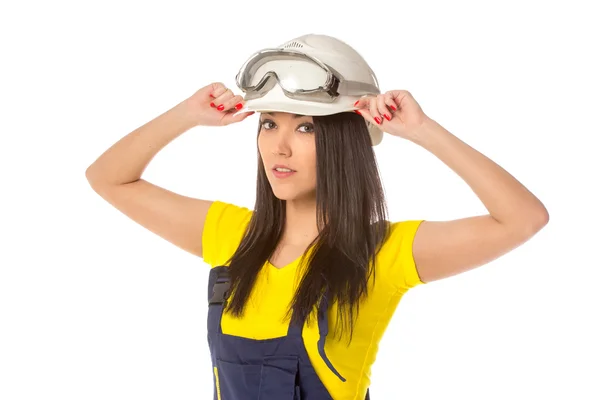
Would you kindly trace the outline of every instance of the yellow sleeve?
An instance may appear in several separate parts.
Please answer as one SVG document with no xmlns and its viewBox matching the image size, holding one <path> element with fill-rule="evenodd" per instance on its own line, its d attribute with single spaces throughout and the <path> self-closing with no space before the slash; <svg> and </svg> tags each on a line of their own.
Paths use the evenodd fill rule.
<svg viewBox="0 0 600 400">
<path fill-rule="evenodd" d="M 242 239 L 253 212 L 252 210 L 232 204 L 219 201 L 214 201 L 209 208 L 205 221 L 202 236 L 202 250 L 204 262 L 214 267 L 221 265 L 225 265 L 226 262 L 234 253 Z"/>
<path fill-rule="evenodd" d="M 404 292 L 420 284 L 425 284 L 420 280 L 413 256 L 413 244 L 415 236 L 419 226 L 423 220 L 411 220 L 409 221 L 401 221 L 392 223 L 389 236 L 378 256 L 378 268 L 384 276 L 399 291 Z"/>
</svg>

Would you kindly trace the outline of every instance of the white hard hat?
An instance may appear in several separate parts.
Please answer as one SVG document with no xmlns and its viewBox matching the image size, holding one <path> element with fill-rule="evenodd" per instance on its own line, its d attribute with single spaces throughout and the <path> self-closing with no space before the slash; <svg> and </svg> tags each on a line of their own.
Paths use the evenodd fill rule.
<svg viewBox="0 0 600 400">
<path fill-rule="evenodd" d="M 291 40 L 276 48 L 263 49 L 253 54 L 243 65 L 236 76 L 236 83 L 245 94 L 245 106 L 235 114 L 249 111 L 266 112 L 284 112 L 315 116 L 329 115 L 356 110 L 354 103 L 362 97 L 368 95 L 376 95 L 380 93 L 377 80 L 372 70 L 360 54 L 341 40 L 326 35 L 308 34 Z M 373 147 L 382 141 L 383 133 L 377 125 L 366 121 Z"/>
</svg>

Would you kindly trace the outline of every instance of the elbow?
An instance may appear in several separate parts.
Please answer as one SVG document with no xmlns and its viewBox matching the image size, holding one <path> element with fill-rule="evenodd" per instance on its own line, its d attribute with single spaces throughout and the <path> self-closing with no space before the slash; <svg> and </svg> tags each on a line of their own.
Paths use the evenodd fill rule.
<svg viewBox="0 0 600 400">
<path fill-rule="evenodd" d="M 529 216 L 526 220 L 525 233 L 527 237 L 532 237 L 544 228 L 548 224 L 549 220 L 549 213 L 547 209 L 542 205 L 541 205 L 539 209 L 534 212 L 531 212 Z"/>
<path fill-rule="evenodd" d="M 91 176 L 91 166 L 90 166 L 86 169 L 85 174 L 85 176 L 88 181 L 90 180 Z"/>
<path fill-rule="evenodd" d="M 548 224 L 549 220 L 549 213 L 546 207 L 540 202 L 539 206 L 536 212 L 532 213 L 534 216 L 533 221 L 534 219 L 534 224 L 538 231 L 539 230 L 540 230 Z"/>
<path fill-rule="evenodd" d="M 89 185 L 93 188 L 101 184 L 106 184 L 106 179 L 98 172 L 98 168 L 92 164 L 86 169 L 85 174 L 86 179 Z"/>
<path fill-rule="evenodd" d="M 86 179 L 90 185 L 94 183 L 96 179 L 94 176 L 94 170 L 93 165 L 91 165 L 86 169 L 85 174 Z"/>
<path fill-rule="evenodd" d="M 514 218 L 511 223 L 505 225 L 512 236 L 519 238 L 520 241 L 526 241 L 535 235 L 547 225 L 549 221 L 549 214 L 546 208 L 542 204 L 536 209 L 530 211 Z"/>
<path fill-rule="evenodd" d="M 541 215 L 539 219 L 540 227 L 540 229 L 547 225 L 549 221 L 549 213 L 547 209 L 543 206 L 542 205 L 543 212 L 542 210 Z"/>
</svg>

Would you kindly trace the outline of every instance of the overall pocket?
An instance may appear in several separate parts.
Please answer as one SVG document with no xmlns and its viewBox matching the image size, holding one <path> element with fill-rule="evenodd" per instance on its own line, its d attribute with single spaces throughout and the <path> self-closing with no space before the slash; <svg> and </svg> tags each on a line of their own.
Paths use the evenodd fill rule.
<svg viewBox="0 0 600 400">
<path fill-rule="evenodd" d="M 275 399 L 288 400 L 299 400 L 300 391 L 296 380 L 298 372 L 298 358 L 295 356 L 272 356 L 264 358 L 260 378 L 260 388 L 258 400 L 271 400 Z"/>
<path fill-rule="evenodd" d="M 240 364 L 227 362 L 217 359 L 218 383 L 217 393 L 221 395 L 219 400 L 236 400 L 257 399 L 260 386 L 262 365 Z"/>
</svg>

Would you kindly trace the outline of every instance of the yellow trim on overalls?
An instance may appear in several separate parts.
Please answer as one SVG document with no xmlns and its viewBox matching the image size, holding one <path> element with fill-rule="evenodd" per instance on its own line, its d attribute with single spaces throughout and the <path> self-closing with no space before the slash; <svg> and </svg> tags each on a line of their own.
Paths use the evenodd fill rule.
<svg viewBox="0 0 600 400">
<path fill-rule="evenodd" d="M 214 372 L 216 384 L 217 394 L 217 399 L 220 400 L 221 400 L 221 396 L 220 389 L 218 373 L 217 367 L 215 365 L 214 370 Z"/>
</svg>

